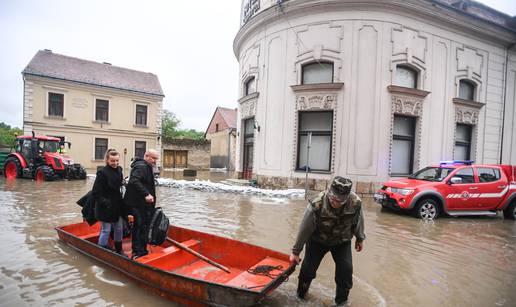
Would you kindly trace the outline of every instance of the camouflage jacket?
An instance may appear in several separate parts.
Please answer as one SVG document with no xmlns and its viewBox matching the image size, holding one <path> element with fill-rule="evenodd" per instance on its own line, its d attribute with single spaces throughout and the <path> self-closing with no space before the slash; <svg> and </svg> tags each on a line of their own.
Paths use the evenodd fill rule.
<svg viewBox="0 0 516 307">
<path fill-rule="evenodd" d="M 364 220 L 361 205 L 361 200 L 355 193 L 351 192 L 348 200 L 341 208 L 335 209 L 331 206 L 325 192 L 321 192 L 317 197 L 310 201 L 305 211 L 303 219 L 301 223 L 296 241 L 291 251 L 297 256 L 301 252 L 305 243 L 310 239 L 312 239 L 325 245 L 332 246 L 349 241 L 355 236 L 359 242 L 365 240 L 364 227 Z"/>
</svg>

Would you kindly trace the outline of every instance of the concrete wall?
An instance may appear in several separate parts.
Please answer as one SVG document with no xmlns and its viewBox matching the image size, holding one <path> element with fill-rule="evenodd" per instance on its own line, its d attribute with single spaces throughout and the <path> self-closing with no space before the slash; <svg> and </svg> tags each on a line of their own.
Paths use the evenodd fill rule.
<svg viewBox="0 0 516 307">
<path fill-rule="evenodd" d="M 66 141 L 72 142 L 72 146 L 68 153 L 73 157 L 75 162 L 83 164 L 90 173 L 95 171 L 97 166 L 103 165 L 103 161 L 94 159 L 95 138 L 108 138 L 108 148 L 114 148 L 121 152 L 121 165 L 127 170 L 135 151 L 135 141 L 146 141 L 146 149 L 153 148 L 160 150 L 161 143 L 158 139 L 158 133 L 161 128 L 162 97 L 151 95 L 140 94 L 119 90 L 108 89 L 96 86 L 82 85 L 71 82 L 54 80 L 46 78 L 27 76 L 24 80 L 24 134 L 29 134 L 33 131 L 37 134 L 64 136 Z M 64 118 L 48 117 L 48 92 L 64 94 Z M 109 100 L 109 122 L 95 122 L 95 99 Z M 139 126 L 135 124 L 135 110 L 137 104 L 147 105 L 147 126 Z M 127 149 L 127 155 L 123 154 L 124 149 Z"/>
<path fill-rule="evenodd" d="M 240 64 L 240 92 L 245 81 L 252 75 L 256 78 L 257 94 L 240 98 L 238 111 L 237 172 L 242 170 L 242 123 L 245 118 L 254 117 L 261 126 L 261 132 L 255 131 L 255 155 L 253 172 L 267 182 L 273 178 L 291 185 L 305 173 L 296 171 L 298 111 L 307 110 L 332 110 L 334 114 L 333 126 L 331 171 L 326 173 L 313 173 L 309 176 L 324 183 L 333 175 L 339 174 L 369 186 L 371 190 L 390 177 L 393 114 L 402 114 L 417 117 L 416 144 L 413 168 L 418 169 L 441 160 L 453 159 L 456 123 L 473 124 L 472 157 L 479 163 L 499 163 L 501 158 L 504 97 L 505 40 L 512 39 L 511 35 L 495 27 L 481 30 L 475 28 L 478 21 L 462 16 L 439 12 L 426 1 L 408 1 L 406 5 L 395 1 L 377 2 L 368 0 L 368 6 L 337 4 L 331 1 L 316 1 L 318 6 L 308 5 L 310 1 L 290 1 L 284 7 L 284 16 L 277 10 L 268 10 L 256 15 L 238 33 L 234 43 L 235 51 Z M 334 82 L 342 85 L 295 87 L 301 84 L 301 66 L 316 60 L 334 62 Z M 389 90 L 398 64 L 407 64 L 419 71 L 418 95 Z M 514 112 L 514 95 L 506 102 L 504 148 L 507 161 L 514 158 L 514 127 Z M 477 88 L 474 107 L 456 102 L 460 79 L 472 80 Z M 447 22 L 461 22 L 461 26 L 451 27 Z M 514 92 L 513 76 L 507 87 Z"/>
<path fill-rule="evenodd" d="M 210 161 L 210 168 L 226 168 L 229 170 L 235 170 L 236 140 L 235 130 L 225 130 L 218 132 L 214 133 L 210 133 L 206 135 L 206 139 L 211 140 Z"/>
</svg>

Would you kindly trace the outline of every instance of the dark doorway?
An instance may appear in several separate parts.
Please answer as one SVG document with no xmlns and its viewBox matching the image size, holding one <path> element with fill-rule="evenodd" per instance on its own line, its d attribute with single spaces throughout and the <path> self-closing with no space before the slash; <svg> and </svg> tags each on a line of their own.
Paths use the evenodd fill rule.
<svg viewBox="0 0 516 307">
<path fill-rule="evenodd" d="M 249 118 L 244 121 L 244 137 L 243 160 L 243 173 L 242 175 L 243 179 L 251 179 L 252 177 L 253 160 L 254 150 L 254 118 Z"/>
</svg>

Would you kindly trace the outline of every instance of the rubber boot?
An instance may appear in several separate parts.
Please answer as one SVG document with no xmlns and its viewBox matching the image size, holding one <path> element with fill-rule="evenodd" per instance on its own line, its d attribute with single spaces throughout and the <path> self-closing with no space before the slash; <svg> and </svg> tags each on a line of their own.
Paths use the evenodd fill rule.
<svg viewBox="0 0 516 307">
<path fill-rule="evenodd" d="M 127 256 L 123 251 L 122 245 L 122 241 L 118 242 L 114 242 L 115 248 L 116 253 L 117 253 L 125 257 L 127 257 Z"/>
<path fill-rule="evenodd" d="M 303 281 L 300 279 L 299 279 L 297 291 L 297 296 L 301 299 L 305 299 L 306 293 L 307 293 L 311 283 L 311 281 Z"/>
<path fill-rule="evenodd" d="M 337 306 L 346 306 L 347 304 L 350 289 L 345 288 L 341 288 L 337 287 L 336 293 L 335 302 Z"/>
</svg>

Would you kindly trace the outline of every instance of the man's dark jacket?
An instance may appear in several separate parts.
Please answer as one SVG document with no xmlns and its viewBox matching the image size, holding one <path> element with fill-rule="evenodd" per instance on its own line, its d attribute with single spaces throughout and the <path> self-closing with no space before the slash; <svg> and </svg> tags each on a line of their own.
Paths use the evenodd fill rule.
<svg viewBox="0 0 516 307">
<path fill-rule="evenodd" d="M 153 196 L 155 204 L 156 200 L 155 183 L 152 165 L 140 158 L 136 158 L 131 165 L 131 169 L 130 176 L 125 195 L 124 200 L 127 205 L 134 207 L 153 208 L 146 203 L 145 198 L 149 194 Z"/>
</svg>

